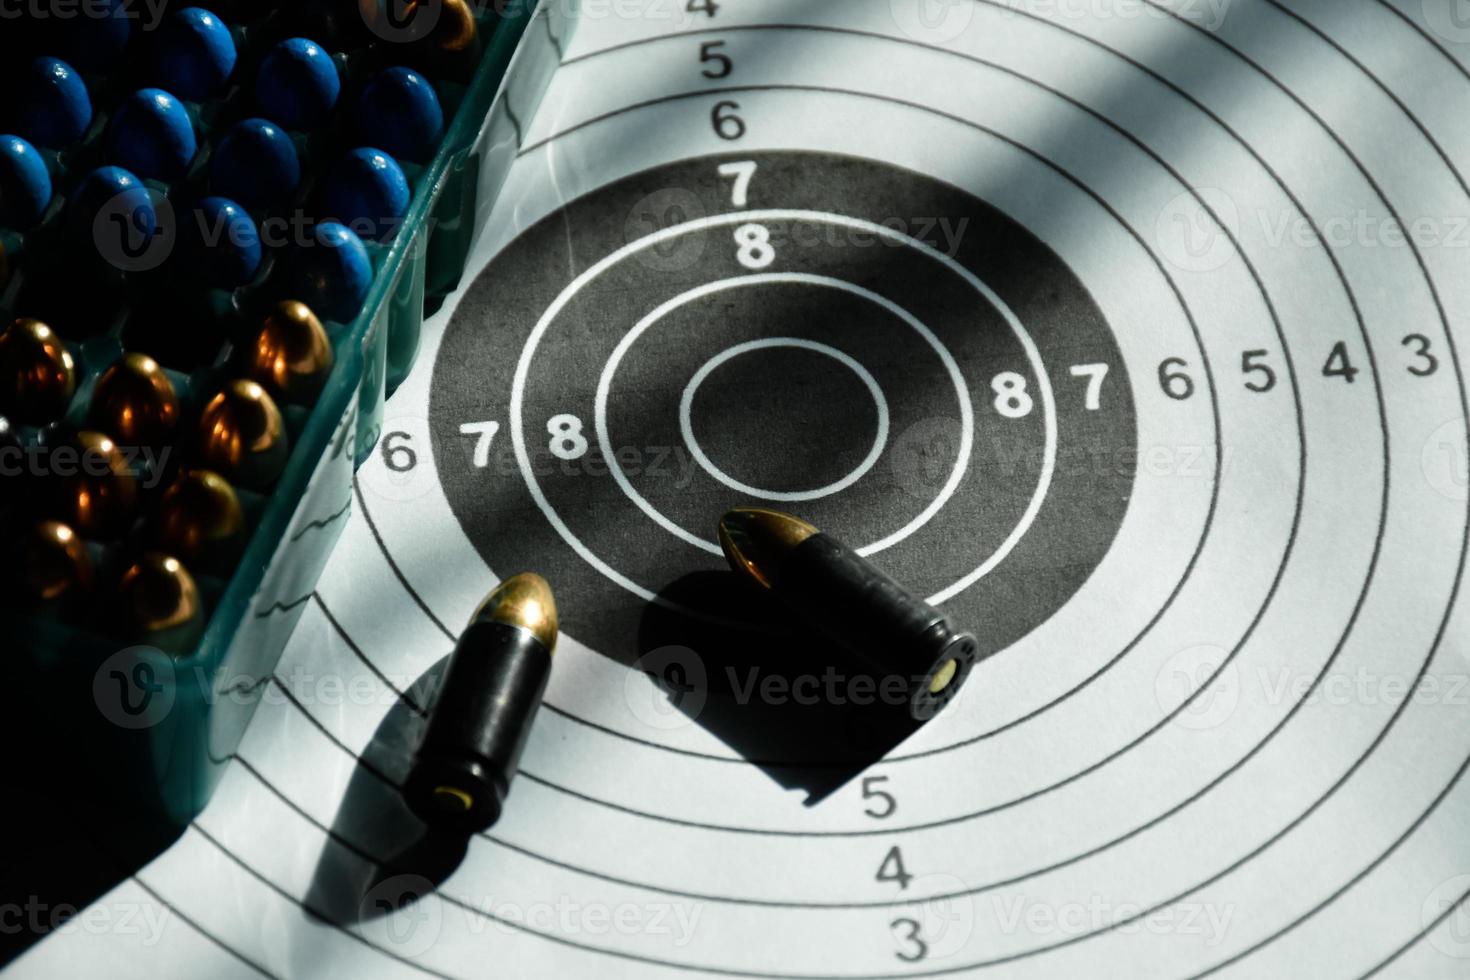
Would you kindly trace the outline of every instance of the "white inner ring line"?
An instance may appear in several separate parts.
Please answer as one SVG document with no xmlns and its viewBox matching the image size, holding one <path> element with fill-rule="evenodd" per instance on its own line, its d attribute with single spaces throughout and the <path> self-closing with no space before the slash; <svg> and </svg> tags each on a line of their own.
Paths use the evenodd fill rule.
<svg viewBox="0 0 1470 980">
<path fill-rule="evenodd" d="M 611 449 L 612 445 L 607 423 L 607 407 L 612 381 L 623 358 L 642 334 L 673 311 L 690 302 L 726 290 L 774 283 L 807 285 L 838 289 L 880 306 L 918 333 L 940 359 L 953 385 L 961 413 L 961 436 L 954 466 L 938 495 L 911 521 L 887 537 L 856 549 L 860 555 L 870 555 L 895 545 L 921 528 L 946 504 L 963 480 L 968 467 L 974 440 L 974 418 L 968 386 L 952 354 L 928 328 L 912 314 L 889 299 L 843 280 L 804 273 L 766 273 L 742 276 L 705 284 L 672 298 L 643 318 L 621 339 L 604 368 L 598 384 L 595 405 L 595 427 L 600 450 L 609 461 L 608 470 L 624 492 L 649 518 L 682 540 L 715 556 L 724 556 L 720 547 L 672 522 L 643 497 L 626 476 Z"/>
<path fill-rule="evenodd" d="M 1047 372 L 1035 343 L 1013 312 L 993 290 L 958 261 L 927 244 L 881 224 L 846 216 L 800 209 L 768 209 L 709 216 L 664 229 L 627 244 L 591 266 L 564 289 L 542 315 L 529 336 L 516 366 L 510 402 L 511 435 L 516 457 L 531 496 L 551 524 L 580 557 L 611 580 L 644 600 L 664 604 L 668 602 L 615 570 L 585 546 L 550 505 L 535 476 L 523 434 L 522 405 L 531 361 L 539 342 L 559 314 L 589 282 L 632 254 L 679 236 L 713 227 L 757 221 L 801 221 L 833 224 L 867 232 L 919 251 L 961 277 L 1001 314 L 1024 349 L 1037 381 L 1044 411 L 1045 442 L 1041 473 L 1026 511 L 1012 532 L 984 562 L 959 580 L 926 599 L 932 604 L 939 604 L 970 587 L 1004 560 L 1019 542 L 1039 513 L 1055 470 L 1057 442 L 1055 400 Z M 969 398 L 962 402 L 968 411 Z M 621 474 L 614 466 L 609 471 Z"/>
<path fill-rule="evenodd" d="M 844 352 L 825 344 L 798 338 L 778 337 L 751 341 L 734 346 L 714 356 L 695 373 L 681 397 L 679 414 L 681 433 L 692 455 L 711 476 L 726 486 L 745 495 L 783 502 L 809 501 L 837 493 L 855 483 L 875 465 L 886 446 L 890 427 L 890 414 L 886 400 L 875 378 L 862 364 Z M 839 362 L 856 374 L 872 396 L 877 414 L 876 435 L 870 451 L 854 470 L 844 477 L 828 485 L 812 490 L 787 492 L 766 490 L 746 484 L 728 475 L 714 463 L 702 449 L 693 431 L 692 418 L 693 401 L 699 387 L 720 366 L 743 354 L 765 349 L 794 349 L 822 354 Z"/>
</svg>

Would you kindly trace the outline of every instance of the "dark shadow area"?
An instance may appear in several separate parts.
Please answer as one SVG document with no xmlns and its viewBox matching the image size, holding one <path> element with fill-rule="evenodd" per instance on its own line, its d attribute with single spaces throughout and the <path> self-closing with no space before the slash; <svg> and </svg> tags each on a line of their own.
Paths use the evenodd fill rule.
<svg viewBox="0 0 1470 980">
<path fill-rule="evenodd" d="M 337 924 L 347 925 L 378 918 L 415 902 L 437 888 L 456 869 L 467 851 L 469 838 L 432 831 L 410 811 L 399 789 L 407 778 L 414 750 L 426 719 L 401 697 L 386 715 L 360 759 L 336 815 L 304 902 L 311 911 Z M 416 701 L 429 702 L 448 663 L 447 656 L 422 676 L 409 694 Z"/>
<path fill-rule="evenodd" d="M 120 788 L 101 786 L 87 776 L 89 761 L 85 739 L 59 729 L 46 701 L 33 699 L 22 687 L 9 701 L 0 724 L 0 738 L 8 748 L 0 826 L 0 966 L 5 965 L 54 932 L 169 846 L 183 830 L 150 811 L 145 812 Z"/>
<path fill-rule="evenodd" d="M 807 805 L 815 805 L 890 752 L 919 727 L 899 705 L 884 702 L 876 679 L 828 642 L 804 632 L 775 603 L 725 571 L 689 574 L 673 583 L 645 608 L 639 632 L 642 669 L 652 677 L 672 706 L 709 731 L 782 786 L 807 792 Z"/>
</svg>

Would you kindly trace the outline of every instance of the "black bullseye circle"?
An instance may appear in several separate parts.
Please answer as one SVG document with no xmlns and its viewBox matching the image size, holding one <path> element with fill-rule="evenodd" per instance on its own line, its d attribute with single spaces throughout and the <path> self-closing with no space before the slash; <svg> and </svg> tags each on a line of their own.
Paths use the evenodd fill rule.
<svg viewBox="0 0 1470 980">
<path fill-rule="evenodd" d="M 436 360 L 429 421 L 440 481 L 465 534 L 497 575 L 534 568 L 556 584 L 565 635 L 626 663 L 668 638 L 650 634 L 642 617 L 653 599 L 691 621 L 741 635 L 741 603 L 682 583 L 724 569 L 713 532 L 719 515 L 734 505 L 776 506 L 835 533 L 979 634 L 983 654 L 1002 649 L 1052 616 L 1092 573 L 1110 546 L 1126 512 L 1137 456 L 1135 410 L 1128 373 L 1105 319 L 1081 282 L 1048 247 L 1002 212 L 950 185 L 873 160 L 785 152 L 688 160 L 635 175 L 582 197 L 523 234 L 482 272 L 452 316 Z M 769 645 L 768 624 L 753 614 L 749 645 Z"/>
<path fill-rule="evenodd" d="M 704 364 L 685 391 L 680 413 L 685 445 L 697 462 L 728 485 L 750 488 L 756 495 L 793 503 L 821 496 L 862 475 L 883 451 L 889 424 L 886 400 L 872 375 L 863 366 L 836 349 L 793 338 L 770 338 L 731 347 Z M 750 453 L 749 446 L 762 446 L 766 452 Z"/>
</svg>

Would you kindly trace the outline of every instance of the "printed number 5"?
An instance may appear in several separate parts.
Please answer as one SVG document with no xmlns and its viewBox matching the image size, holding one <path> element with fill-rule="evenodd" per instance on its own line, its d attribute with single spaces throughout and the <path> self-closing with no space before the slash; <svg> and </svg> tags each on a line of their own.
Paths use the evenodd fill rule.
<svg viewBox="0 0 1470 980">
<path fill-rule="evenodd" d="M 863 799 L 879 799 L 883 801 L 881 810 L 865 808 L 864 813 L 876 819 L 883 819 L 892 815 L 897 810 L 897 801 L 893 795 L 880 789 L 874 789 L 872 784 L 886 781 L 890 778 L 886 776 L 872 776 L 863 778 L 861 785 Z"/>
</svg>

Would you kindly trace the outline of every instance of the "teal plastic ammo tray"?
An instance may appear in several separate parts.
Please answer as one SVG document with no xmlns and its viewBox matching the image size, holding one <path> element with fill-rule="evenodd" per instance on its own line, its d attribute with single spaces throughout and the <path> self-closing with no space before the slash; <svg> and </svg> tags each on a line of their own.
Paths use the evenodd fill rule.
<svg viewBox="0 0 1470 980">
<path fill-rule="evenodd" d="M 113 826 L 145 828 L 146 836 L 170 836 L 202 808 L 235 750 L 352 508 L 354 468 L 371 453 L 380 433 L 384 400 L 413 366 L 423 319 L 455 286 L 518 148 L 520 123 L 538 104 L 572 20 L 566 1 L 538 10 L 534 0 L 508 0 L 476 12 L 478 58 L 407 63 L 430 79 L 444 108 L 445 132 L 437 154 L 423 166 L 404 164 L 414 194 L 406 219 L 386 245 L 367 243 L 375 275 L 361 312 L 351 323 L 324 321 L 336 358 L 326 384 L 310 404 L 279 403 L 292 446 L 283 474 L 263 493 L 237 488 L 247 523 L 247 545 L 233 571 L 194 573 L 207 620 L 197 644 L 172 655 L 113 634 L 95 612 L 87 616 L 7 599 L 1 607 L 16 710 L 8 713 L 29 763 L 51 774 L 48 783 Z M 55 323 L 76 362 L 77 387 L 62 424 L 83 428 L 96 378 L 126 351 L 146 352 L 162 365 L 178 393 L 181 415 L 176 442 L 184 446 L 204 399 L 239 372 L 231 353 L 273 300 L 294 298 L 279 283 L 291 249 L 269 249 L 256 279 L 234 292 L 209 290 L 198 306 L 173 306 L 173 293 L 133 287 L 126 272 L 116 276 L 125 301 L 112 321 L 80 336 Z M 66 200 L 82 173 L 98 165 L 95 151 L 111 110 L 131 87 L 85 73 L 96 114 L 80 146 L 45 154 L 57 193 L 40 224 L 23 232 L 0 230 L 10 265 L 8 282 L 0 269 L 0 326 L 27 315 L 27 288 L 46 275 L 47 243 L 60 234 Z M 287 35 L 275 22 L 276 5 L 223 4 L 219 11 L 236 38 L 241 68 L 259 62 L 260 50 Z M 291 208 L 310 212 L 311 185 L 354 141 L 338 119 L 325 133 L 292 134 L 303 159 L 303 185 Z M 221 129 L 249 112 L 229 111 L 233 99 L 245 99 L 238 78 L 217 104 L 186 104 L 199 136 L 199 151 L 180 185 L 199 184 Z M 351 102 L 367 75 L 394 62 L 395 46 L 376 41 L 361 50 L 331 52 L 344 84 L 335 117 L 351 112 Z M 139 551 L 147 497 L 132 531 L 117 541 L 88 543 L 98 574 L 97 603 L 106 602 L 107 569 Z M 198 326 L 185 312 L 207 307 L 222 325 L 218 345 L 199 344 Z M 18 429 L 28 448 L 47 438 L 44 429 Z M 155 200 L 170 195 L 174 185 L 147 182 Z"/>
</svg>

